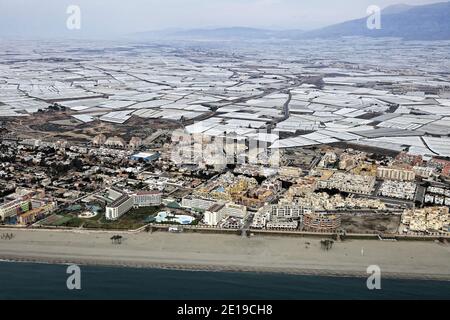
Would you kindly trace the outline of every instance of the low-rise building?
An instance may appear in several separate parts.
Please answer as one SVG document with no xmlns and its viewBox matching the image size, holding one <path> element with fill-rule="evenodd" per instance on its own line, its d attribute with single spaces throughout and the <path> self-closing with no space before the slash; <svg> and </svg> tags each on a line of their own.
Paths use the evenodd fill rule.
<svg viewBox="0 0 450 320">
<path fill-rule="evenodd" d="M 402 216 L 402 223 L 409 228 L 408 232 L 409 231 L 421 233 L 441 233 L 448 234 L 448 227 L 450 223 L 449 207 L 429 207 L 429 208 L 405 210 Z"/>
<path fill-rule="evenodd" d="M 280 167 L 278 171 L 279 175 L 283 177 L 292 178 L 298 178 L 301 176 L 302 172 L 303 171 L 299 168 L 295 167 Z"/>
<path fill-rule="evenodd" d="M 278 220 L 276 221 L 271 221 L 267 222 L 266 227 L 266 229 L 271 230 L 297 230 L 299 225 L 299 221 L 293 221 L 287 220 L 281 221 L 283 220 Z"/>
<path fill-rule="evenodd" d="M 304 215 L 303 225 L 305 230 L 309 231 L 320 232 L 331 232 L 335 231 L 340 228 L 341 224 L 341 215 L 331 215 L 323 214 L 309 213 Z"/>
<path fill-rule="evenodd" d="M 372 176 L 362 175 L 349 174 L 341 172 L 335 172 L 326 170 L 318 181 L 318 189 L 336 189 L 342 192 L 362 194 L 366 194 L 367 195 L 372 193 L 374 189 L 376 181 L 375 177 Z"/>
<path fill-rule="evenodd" d="M 282 202 L 278 203 L 280 204 L 267 205 L 262 208 L 255 214 L 251 227 L 255 229 L 289 230 L 293 230 L 298 229 L 299 224 L 301 223 L 304 210 L 300 205 L 294 203 Z"/>
<path fill-rule="evenodd" d="M 382 196 L 400 199 L 405 200 L 414 200 L 415 194 L 416 194 L 417 186 L 414 182 L 403 182 L 399 181 L 385 180 L 381 186 L 379 192 Z"/>
<path fill-rule="evenodd" d="M 223 220 L 219 225 L 220 228 L 227 229 L 238 229 L 242 228 L 243 224 L 243 223 L 242 219 L 237 218 L 233 217 L 229 217 L 224 219 Z"/>
</svg>

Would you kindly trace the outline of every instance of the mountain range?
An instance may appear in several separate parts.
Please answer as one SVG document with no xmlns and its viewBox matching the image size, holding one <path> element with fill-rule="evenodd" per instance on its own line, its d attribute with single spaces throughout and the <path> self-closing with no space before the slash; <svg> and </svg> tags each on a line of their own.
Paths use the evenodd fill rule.
<svg viewBox="0 0 450 320">
<path fill-rule="evenodd" d="M 243 40 L 248 39 L 257 40 L 280 39 L 294 40 L 322 38 L 327 39 L 333 39 L 344 37 L 360 36 L 365 37 L 395 37 L 407 40 L 450 40 L 450 2 L 442 2 L 433 4 L 416 6 L 401 4 L 390 6 L 381 11 L 381 29 L 368 29 L 367 24 L 367 17 L 359 19 L 347 21 L 311 31 L 295 30 L 273 30 L 243 27 L 220 28 L 214 29 L 172 30 L 138 33 L 133 35 L 133 38 L 145 39 L 162 38 L 168 39 L 203 40 Z"/>
</svg>

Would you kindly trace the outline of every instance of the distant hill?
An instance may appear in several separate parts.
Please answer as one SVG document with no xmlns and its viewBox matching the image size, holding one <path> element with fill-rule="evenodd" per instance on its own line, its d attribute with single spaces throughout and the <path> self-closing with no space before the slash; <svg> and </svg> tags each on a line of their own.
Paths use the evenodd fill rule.
<svg viewBox="0 0 450 320">
<path fill-rule="evenodd" d="M 396 14 L 404 12 L 409 10 L 415 7 L 416 6 L 404 4 L 395 4 L 397 5 L 392 5 L 382 10 L 382 13 L 385 14 Z"/>
<path fill-rule="evenodd" d="M 177 37 L 200 38 L 230 39 L 266 39 L 274 37 L 278 38 L 278 33 L 274 31 L 262 29 L 241 27 L 233 27 L 229 28 L 205 29 L 197 29 L 185 31 L 178 32 L 173 35 Z"/>
<path fill-rule="evenodd" d="M 383 10 L 381 16 L 381 30 L 371 30 L 367 28 L 367 17 L 337 24 L 311 31 L 291 30 L 272 30 L 243 27 L 239 27 L 208 29 L 178 30 L 170 30 L 139 33 L 131 36 L 142 40 L 155 39 L 181 39 L 186 40 L 190 39 L 213 40 L 257 40 L 280 39 L 290 39 L 295 40 L 320 38 L 333 39 L 352 36 L 375 37 L 396 37 L 408 40 L 450 40 L 450 2 L 442 2 L 433 4 L 416 6 L 401 4 L 390 6 Z"/>
<path fill-rule="evenodd" d="M 163 37 L 173 39 L 200 39 L 205 40 L 209 39 L 226 40 L 239 40 L 252 39 L 256 40 L 273 39 L 290 39 L 298 36 L 304 32 L 297 30 L 281 30 L 283 31 L 243 27 L 231 27 L 229 28 L 201 29 L 183 30 L 170 31 L 166 30 L 162 31 L 145 32 L 132 35 L 133 37 L 144 38 L 159 38 Z"/>
<path fill-rule="evenodd" d="M 388 7 L 382 11 L 381 18 L 381 29 L 377 30 L 371 30 L 367 28 L 367 18 L 358 19 L 330 26 L 302 34 L 300 38 L 337 38 L 345 36 L 387 37 L 399 37 L 408 40 L 450 40 L 450 2 L 444 2 L 427 5 L 418 6 L 398 5 Z"/>
</svg>

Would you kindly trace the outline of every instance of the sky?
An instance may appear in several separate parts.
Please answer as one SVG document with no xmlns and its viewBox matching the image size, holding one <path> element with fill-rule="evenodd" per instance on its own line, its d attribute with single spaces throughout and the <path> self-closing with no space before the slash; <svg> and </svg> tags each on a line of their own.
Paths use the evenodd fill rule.
<svg viewBox="0 0 450 320">
<path fill-rule="evenodd" d="M 276 29 L 297 29 L 308 30 L 352 19 L 364 17 L 369 6 L 377 5 L 381 8 L 394 4 L 403 3 L 415 5 L 439 2 L 438 0 L 278 0 L 0 0 L 0 36 L 39 37 L 59 37 L 63 36 L 105 38 L 154 30 L 228 27 L 237 26 Z M 67 20 L 72 17 L 66 10 L 71 5 L 77 5 L 80 9 L 80 29 L 67 29 Z"/>
</svg>

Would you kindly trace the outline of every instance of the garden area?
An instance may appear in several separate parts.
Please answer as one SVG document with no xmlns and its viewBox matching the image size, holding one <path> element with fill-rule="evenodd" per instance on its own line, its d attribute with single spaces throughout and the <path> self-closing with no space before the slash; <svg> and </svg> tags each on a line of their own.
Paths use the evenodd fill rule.
<svg viewBox="0 0 450 320">
<path fill-rule="evenodd" d="M 160 207 L 148 207 L 144 208 L 134 208 L 120 218 L 116 221 L 107 221 L 103 212 L 92 218 L 86 218 L 86 219 L 78 217 L 79 212 L 61 212 L 50 217 L 44 221 L 43 225 L 58 227 L 66 227 L 75 228 L 92 229 L 115 230 L 134 230 L 146 225 L 151 218 L 156 216 L 160 209 Z"/>
</svg>

